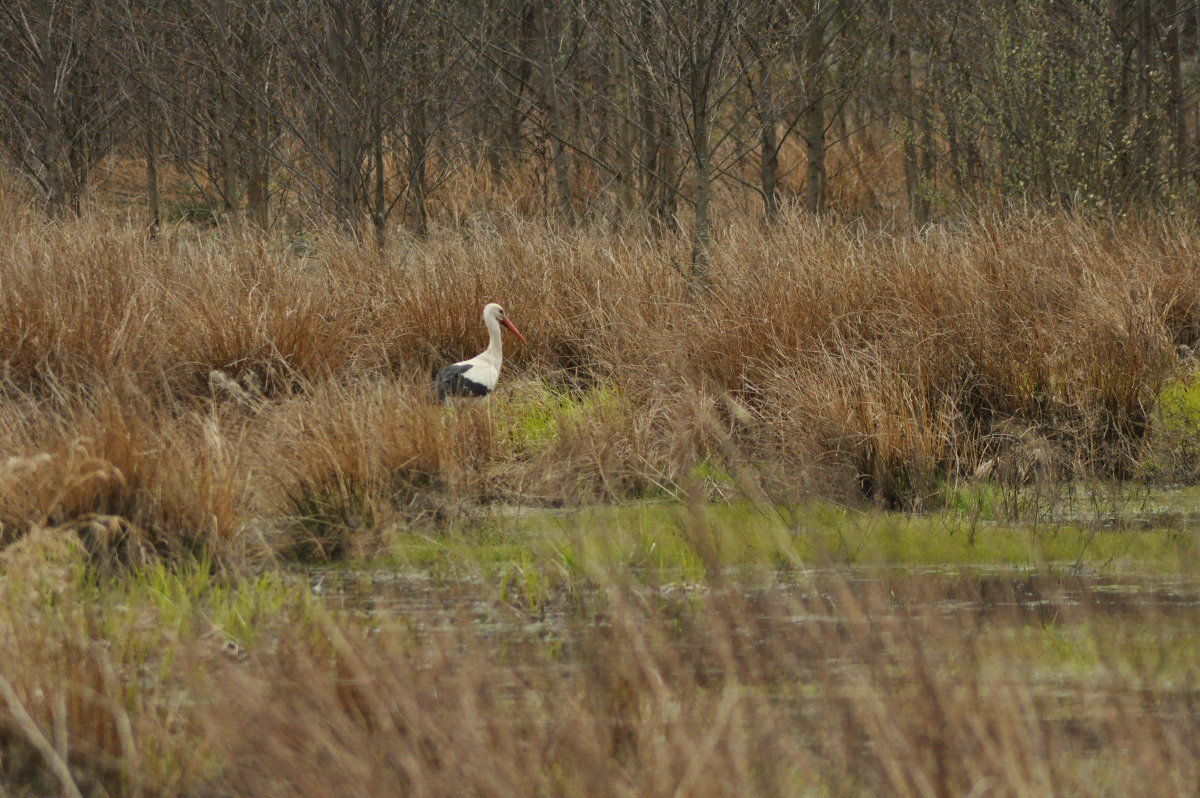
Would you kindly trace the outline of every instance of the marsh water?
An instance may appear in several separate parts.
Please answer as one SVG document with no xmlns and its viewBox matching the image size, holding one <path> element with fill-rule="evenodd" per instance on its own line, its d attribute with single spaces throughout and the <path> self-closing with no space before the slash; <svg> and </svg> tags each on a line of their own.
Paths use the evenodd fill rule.
<svg viewBox="0 0 1200 798">
<path fill-rule="evenodd" d="M 964 717 L 1004 716 L 1055 737 L 1084 758 L 1097 755 L 1126 733 L 1124 716 L 1178 730 L 1200 729 L 1200 576 L 1195 497 L 1190 490 L 1145 501 L 1055 507 L 1032 522 L 973 521 L 969 514 L 930 516 L 848 512 L 819 506 L 793 515 L 752 512 L 740 507 L 706 507 L 700 517 L 685 508 L 640 506 L 580 515 L 514 515 L 483 526 L 402 538 L 391 560 L 309 569 L 303 574 L 313 598 L 386 634 L 400 625 L 407 646 L 427 644 L 453 662 L 457 652 L 486 651 L 488 685 L 517 702 L 536 685 L 562 679 L 585 692 L 598 669 L 611 668 L 629 678 L 688 685 L 676 698 L 689 701 L 716 685 L 743 684 L 800 727 L 822 728 L 840 712 L 878 711 L 916 723 L 950 705 Z"/>
<path fill-rule="evenodd" d="M 1200 579 L 1182 575 L 1093 573 L 1066 562 L 1039 567 L 979 566 L 964 568 L 941 566 L 851 567 L 819 569 L 776 575 L 765 585 L 761 574 L 746 576 L 732 569 L 714 584 L 687 582 L 644 583 L 627 588 L 641 600 L 667 604 L 734 593 L 753 605 L 787 604 L 796 608 L 792 622 L 840 621 L 838 594 L 844 590 L 855 596 L 884 597 L 895 613 L 911 614 L 917 608 L 965 623 L 993 620 L 1029 621 L 1070 620 L 1077 617 L 1151 615 L 1196 619 L 1200 628 Z M 574 587 L 569 595 L 551 594 L 534 606 L 498 595 L 496 588 L 477 579 L 450 580 L 383 568 L 313 569 L 308 574 L 311 590 L 329 605 L 361 615 L 405 616 L 426 624 L 458 622 L 466 618 L 485 626 L 561 626 L 566 618 L 603 600 L 608 590 L 597 586 Z"/>
</svg>

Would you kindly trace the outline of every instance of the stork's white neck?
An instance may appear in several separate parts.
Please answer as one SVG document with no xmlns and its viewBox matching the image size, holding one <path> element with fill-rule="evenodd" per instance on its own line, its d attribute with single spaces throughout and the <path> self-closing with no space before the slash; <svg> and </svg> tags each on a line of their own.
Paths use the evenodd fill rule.
<svg viewBox="0 0 1200 798">
<path fill-rule="evenodd" d="M 489 335 L 489 343 L 483 355 L 494 362 L 498 368 L 502 358 L 502 337 L 499 323 L 495 317 L 487 316 L 485 322 Z"/>
</svg>

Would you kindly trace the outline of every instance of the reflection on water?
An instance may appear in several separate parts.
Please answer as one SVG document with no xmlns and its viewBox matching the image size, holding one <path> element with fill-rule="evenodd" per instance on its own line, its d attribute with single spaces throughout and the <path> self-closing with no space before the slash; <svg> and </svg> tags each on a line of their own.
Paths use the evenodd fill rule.
<svg viewBox="0 0 1200 798">
<path fill-rule="evenodd" d="M 877 618 L 881 610 L 907 615 L 932 613 L 966 622 L 1000 621 L 1021 622 L 1069 621 L 1081 617 L 1139 614 L 1200 619 L 1200 580 L 1183 576 L 1084 573 L 1067 564 L 1042 568 L 1000 567 L 919 567 L 815 569 L 778 577 L 765 586 L 760 578 L 742 578 L 737 572 L 725 574 L 717 586 L 692 583 L 643 584 L 626 589 L 636 600 L 666 606 L 700 598 L 734 596 L 753 607 L 788 607 L 792 622 L 842 622 L 846 595 L 866 602 Z M 382 569 L 319 569 L 308 572 L 311 588 L 328 606 L 370 616 L 404 616 L 421 624 L 457 622 L 467 617 L 486 625 L 562 624 L 568 615 L 591 617 L 616 588 L 574 584 L 560 596 L 552 591 L 534 607 L 500 598 L 496 586 L 474 579 L 452 580 Z"/>
<path fill-rule="evenodd" d="M 535 684 L 554 679 L 574 680 L 584 691 L 609 660 L 631 653 L 663 678 L 714 689 L 733 683 L 762 697 L 791 724 L 822 729 L 831 714 L 866 705 L 895 718 L 924 712 L 907 704 L 930 699 L 922 690 L 942 691 L 934 705 L 950 696 L 1019 695 L 1029 704 L 1003 711 L 1032 713 L 1044 733 L 1061 736 L 1081 755 L 1111 750 L 1113 706 L 1136 700 L 1139 719 L 1193 729 L 1200 720 L 1200 691 L 1196 691 L 1196 654 L 1200 647 L 1200 580 L 1176 576 L 1088 573 L 1065 564 L 1040 568 L 990 567 L 829 568 L 769 575 L 728 572 L 706 584 L 682 583 L 612 587 L 574 583 L 558 592 L 551 590 L 534 606 L 504 599 L 496 584 L 475 580 L 446 580 L 382 569 L 310 571 L 311 588 L 326 603 L 366 619 L 375 628 L 397 623 L 417 636 L 448 642 L 441 652 L 486 651 L 489 688 L 519 703 Z"/>
</svg>

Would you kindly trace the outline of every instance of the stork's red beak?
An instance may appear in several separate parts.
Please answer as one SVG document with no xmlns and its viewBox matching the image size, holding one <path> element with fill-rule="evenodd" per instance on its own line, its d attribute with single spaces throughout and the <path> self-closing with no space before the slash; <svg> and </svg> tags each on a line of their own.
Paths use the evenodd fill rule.
<svg viewBox="0 0 1200 798">
<path fill-rule="evenodd" d="M 500 320 L 500 323 L 515 335 L 519 339 L 524 343 L 527 343 L 527 341 L 515 326 L 506 318 Z"/>
</svg>

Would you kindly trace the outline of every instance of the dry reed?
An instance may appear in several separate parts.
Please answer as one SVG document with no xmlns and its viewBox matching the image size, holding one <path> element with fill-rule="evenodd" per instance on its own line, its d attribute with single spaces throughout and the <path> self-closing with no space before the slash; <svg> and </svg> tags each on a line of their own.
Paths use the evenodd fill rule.
<svg viewBox="0 0 1200 798">
<path fill-rule="evenodd" d="M 212 608 L 139 607 L 92 611 L 79 596 L 83 563 L 202 562 L 201 573 L 278 558 L 316 560 L 368 553 L 394 529 L 457 517 L 486 502 L 567 504 L 641 497 L 742 495 L 760 506 L 811 494 L 911 508 L 936 504 L 944 480 L 968 475 L 1009 480 L 1129 474 L 1157 453 L 1153 415 L 1164 385 L 1184 378 L 1175 354 L 1200 336 L 1195 231 L 1172 218 L 1098 222 L 1072 217 L 981 218 L 905 236 L 791 214 L 773 229 L 735 218 L 717 231 L 711 293 L 693 296 L 681 274 L 684 240 L 588 227 L 566 230 L 505 215 L 468 219 L 376 254 L 328 233 L 302 247 L 273 237 L 168 230 L 156 240 L 98 217 L 46 224 L 1 191 L 0 278 L 0 685 L 0 790 L 69 790 L 60 766 L 83 794 L 757 795 L 1190 794 L 1200 782 L 1194 661 L 1173 665 L 1170 635 L 1118 656 L 1128 628 L 1174 630 L 1169 613 L 1138 607 L 1114 634 L 1103 610 L 1050 593 L 1036 603 L 999 602 L 986 618 L 947 616 L 945 602 L 972 602 L 985 587 L 893 578 L 853 583 L 835 575 L 770 591 L 729 583 L 714 566 L 707 590 L 648 593 L 579 577 L 556 628 L 526 607 L 498 633 L 469 614 L 380 618 L 275 609 L 248 653 L 224 645 L 223 633 L 171 626 L 170 612 L 212 621 Z M 531 343 L 509 346 L 500 392 L 486 403 L 442 409 L 427 400 L 430 370 L 481 348 L 480 306 L 502 300 Z M 1046 680 L 1015 643 L 1070 619 L 1101 652 L 1083 677 Z M 162 651 L 106 645 L 163 626 Z M 487 590 L 459 606 L 490 606 Z"/>
<path fill-rule="evenodd" d="M 928 507 L 945 478 L 971 474 L 1010 453 L 1014 426 L 1042 442 L 1043 468 L 1061 474 L 1130 475 L 1143 458 L 1158 391 L 1177 374 L 1176 347 L 1193 345 L 1200 327 L 1194 232 L 1170 218 L 1101 223 L 1073 217 L 984 218 L 904 236 L 792 214 L 772 229 L 734 219 L 718 231 L 711 293 L 692 297 L 679 269 L 683 240 L 589 228 L 566 231 L 508 216 L 492 227 L 440 228 L 426 241 L 403 240 L 381 255 L 329 234 L 302 252 L 271 236 L 214 237 L 180 228 L 149 242 L 136 229 L 95 218 L 47 225 L 18 212 L 0 223 L 0 350 L 3 367 L 0 449 L 21 457 L 50 455 L 40 500 L 10 486 L 0 503 L 5 538 L 91 512 L 123 517 L 163 551 L 177 534 L 183 549 L 244 552 L 254 547 L 238 534 L 280 511 L 279 495 L 375 507 L 317 507 L 343 525 L 413 501 L 395 476 L 417 461 L 434 505 L 460 500 L 574 501 L 685 493 L 697 466 L 755 475 L 776 499 L 816 492 L 849 502 L 863 496 L 889 506 Z M 437 365 L 480 348 L 479 306 L 501 299 L 528 334 L 529 346 L 510 344 L 501 392 L 510 410 L 446 418 L 422 406 L 426 377 Z M 552 424 L 556 434 L 532 447 L 520 427 L 535 422 Z M 460 436 L 482 437 L 474 452 L 451 451 Z M 363 398 L 393 391 L 395 400 Z"/>
</svg>

